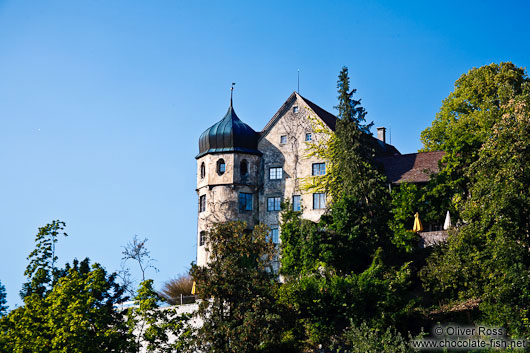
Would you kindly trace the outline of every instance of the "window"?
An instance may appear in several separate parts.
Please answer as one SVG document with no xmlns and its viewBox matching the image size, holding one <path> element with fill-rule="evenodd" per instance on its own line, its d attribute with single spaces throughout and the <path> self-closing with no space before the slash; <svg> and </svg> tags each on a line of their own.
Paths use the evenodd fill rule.
<svg viewBox="0 0 530 353">
<path fill-rule="evenodd" d="M 240 192 L 239 195 L 239 210 L 242 211 L 251 211 L 252 209 L 252 194 L 250 193 L 246 193 Z"/>
<path fill-rule="evenodd" d="M 269 239 L 272 239 L 272 241 L 274 244 L 278 244 L 279 242 L 279 229 L 277 228 L 271 228 L 270 232 L 269 233 Z"/>
<path fill-rule="evenodd" d="M 293 211 L 300 211 L 301 209 L 301 196 L 299 195 L 293 195 Z"/>
<path fill-rule="evenodd" d="M 267 200 L 267 210 L 270 211 L 280 211 L 281 207 L 281 197 L 269 197 Z"/>
<path fill-rule="evenodd" d="M 297 106 L 293 106 L 293 113 L 298 113 L 299 109 L 299 107 Z"/>
<path fill-rule="evenodd" d="M 270 168 L 270 180 L 275 180 L 282 179 L 283 175 L 283 168 L 281 167 L 273 167 L 275 168 Z"/>
<path fill-rule="evenodd" d="M 206 209 L 206 195 L 201 195 L 199 199 L 199 212 L 204 212 Z"/>
<path fill-rule="evenodd" d="M 287 136 L 285 135 L 281 135 L 280 138 L 280 144 L 286 144 L 287 142 Z"/>
<path fill-rule="evenodd" d="M 325 175 L 326 172 L 325 163 L 313 163 L 312 166 L 312 175 L 315 176 Z"/>
<path fill-rule="evenodd" d="M 204 162 L 202 162 L 200 168 L 200 178 L 203 179 L 204 179 L 206 171 L 205 169 L 205 165 Z"/>
<path fill-rule="evenodd" d="M 240 176 L 244 176 L 248 175 L 248 163 L 246 159 L 243 159 L 240 164 Z"/>
<path fill-rule="evenodd" d="M 206 237 L 206 233 L 205 231 L 201 231 L 200 233 L 199 240 L 199 246 L 201 246 L 205 245 Z"/>
<path fill-rule="evenodd" d="M 313 196 L 313 209 L 324 209 L 326 205 L 326 194 L 324 193 L 314 193 Z"/>
<path fill-rule="evenodd" d="M 312 139 L 312 133 L 306 133 L 305 136 L 305 141 L 311 141 Z"/>
<path fill-rule="evenodd" d="M 219 159 L 217 162 L 217 172 L 219 175 L 223 175 L 225 173 L 226 169 L 226 165 L 224 160 L 223 159 Z"/>
</svg>

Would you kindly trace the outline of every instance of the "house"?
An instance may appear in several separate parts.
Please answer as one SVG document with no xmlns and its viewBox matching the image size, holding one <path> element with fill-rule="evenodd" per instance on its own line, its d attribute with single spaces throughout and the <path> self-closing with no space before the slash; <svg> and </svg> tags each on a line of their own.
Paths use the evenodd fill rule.
<svg viewBox="0 0 530 353">
<path fill-rule="evenodd" d="M 259 133 L 254 130 L 237 116 L 231 100 L 228 111 L 222 119 L 204 131 L 199 138 L 199 153 L 196 157 L 197 163 L 197 189 L 199 205 L 197 240 L 197 265 L 205 265 L 207 261 L 205 246 L 206 231 L 212 223 L 233 220 L 244 220 L 250 229 L 259 222 L 270 226 L 273 242 L 280 243 L 279 215 L 281 202 L 286 199 L 290 200 L 293 208 L 302 212 L 302 217 L 317 222 L 326 209 L 326 195 L 322 193 L 308 193 L 301 190 L 301 180 L 305 177 L 324 174 L 326 170 L 326 161 L 306 156 L 307 143 L 323 138 L 322 133 L 315 132 L 312 118 L 320 119 L 325 127 L 333 131 L 337 120 L 335 116 L 294 91 Z M 430 174 L 438 172 L 438 162 L 443 154 L 438 152 L 416 153 L 403 155 L 393 146 L 385 142 L 385 128 L 378 128 L 378 138 L 370 137 L 377 158 L 386 173 L 390 184 L 398 184 L 405 181 L 420 183 L 427 182 Z"/>
</svg>

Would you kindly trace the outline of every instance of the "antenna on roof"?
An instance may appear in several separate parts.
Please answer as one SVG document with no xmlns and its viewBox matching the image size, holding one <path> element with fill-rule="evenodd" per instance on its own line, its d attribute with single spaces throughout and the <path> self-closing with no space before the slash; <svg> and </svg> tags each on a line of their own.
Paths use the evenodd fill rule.
<svg viewBox="0 0 530 353">
<path fill-rule="evenodd" d="M 231 88 L 231 92 L 230 107 L 234 106 L 233 105 L 233 92 L 235 84 L 236 83 L 232 82 Z"/>
<path fill-rule="evenodd" d="M 391 145 L 392 144 L 391 135 L 391 124 L 389 124 L 389 144 Z"/>
<path fill-rule="evenodd" d="M 300 71 L 298 68 L 298 80 L 297 91 L 299 95 L 300 89 Z"/>
</svg>

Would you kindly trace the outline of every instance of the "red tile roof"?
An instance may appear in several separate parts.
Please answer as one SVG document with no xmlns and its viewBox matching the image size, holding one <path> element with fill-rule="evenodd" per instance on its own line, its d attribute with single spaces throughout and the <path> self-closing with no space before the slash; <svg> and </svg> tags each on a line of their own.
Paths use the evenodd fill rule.
<svg viewBox="0 0 530 353">
<path fill-rule="evenodd" d="M 435 174 L 439 172 L 439 168 L 438 163 L 445 154 L 443 151 L 435 151 L 433 152 L 423 152 L 400 155 L 377 158 L 377 162 L 381 165 L 385 174 L 391 183 L 399 183 L 406 182 L 419 183 L 429 181 L 431 174 Z"/>
</svg>

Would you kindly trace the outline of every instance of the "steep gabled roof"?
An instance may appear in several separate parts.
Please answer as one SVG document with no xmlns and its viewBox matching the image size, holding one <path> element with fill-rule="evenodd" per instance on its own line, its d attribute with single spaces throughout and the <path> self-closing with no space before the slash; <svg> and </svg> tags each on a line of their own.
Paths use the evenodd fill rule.
<svg viewBox="0 0 530 353">
<path fill-rule="evenodd" d="M 297 92 L 293 92 L 287 99 L 284 103 L 278 110 L 264 127 L 260 134 L 262 137 L 266 135 L 279 119 L 282 116 L 288 111 L 290 106 L 299 98 L 307 104 L 328 127 L 332 130 L 336 129 L 335 128 L 337 118 L 332 114 L 328 112 L 314 103 L 298 94 Z"/>
<path fill-rule="evenodd" d="M 259 135 L 261 135 L 260 139 L 264 137 L 276 123 L 289 109 L 291 105 L 295 102 L 297 98 L 300 98 L 333 132 L 336 126 L 337 117 L 322 108 L 308 99 L 303 97 L 296 92 L 293 92 L 266 125 Z M 369 141 L 374 149 L 377 156 L 389 156 L 400 155 L 400 152 L 392 145 L 385 143 L 370 135 Z"/>
<path fill-rule="evenodd" d="M 404 182 L 419 183 L 428 182 L 430 178 L 431 174 L 435 174 L 439 172 L 439 162 L 446 152 L 440 151 L 435 151 L 433 152 L 423 152 L 377 158 L 376 160 L 383 169 L 384 173 L 388 178 L 389 182 L 398 184 Z"/>
<path fill-rule="evenodd" d="M 307 99 L 301 96 L 300 97 L 317 115 L 330 129 L 334 131 L 336 125 L 337 117 L 330 113 L 325 110 L 319 106 Z"/>
</svg>

